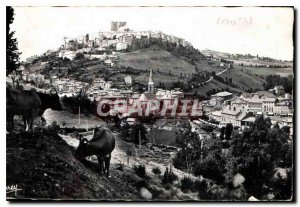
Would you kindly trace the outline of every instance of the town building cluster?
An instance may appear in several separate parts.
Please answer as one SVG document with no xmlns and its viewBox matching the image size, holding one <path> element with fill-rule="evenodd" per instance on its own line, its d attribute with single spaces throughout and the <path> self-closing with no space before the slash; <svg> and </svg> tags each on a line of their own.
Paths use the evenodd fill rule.
<svg viewBox="0 0 300 207">
<path fill-rule="evenodd" d="M 152 78 L 152 70 L 150 70 L 149 80 L 148 85 L 148 90 L 140 95 L 138 92 L 134 92 L 131 87 L 133 83 L 133 79 L 131 75 L 124 76 L 124 84 L 130 88 L 128 89 L 122 89 L 112 88 L 112 81 L 106 81 L 102 78 L 95 78 L 93 82 L 89 88 L 86 92 L 91 100 L 95 100 L 98 101 L 102 99 L 108 99 L 115 100 L 121 98 L 125 99 L 140 100 L 145 102 L 151 100 L 169 100 L 170 102 L 176 99 L 184 97 L 184 93 L 179 90 L 181 89 L 171 90 L 166 90 L 155 88 L 154 82 Z"/>
<path fill-rule="evenodd" d="M 130 87 L 126 89 L 121 89 L 113 88 L 110 81 L 106 81 L 101 78 L 96 78 L 89 88 L 85 93 L 86 93 L 91 101 L 95 101 L 98 103 L 104 100 L 109 101 L 112 114 L 116 112 L 115 108 L 117 101 L 121 101 L 126 102 L 127 107 L 126 110 L 120 111 L 117 112 L 123 116 L 130 116 L 129 112 L 134 105 L 138 102 L 140 105 L 143 116 L 147 108 L 151 111 L 150 114 L 153 115 L 162 116 L 160 113 L 163 107 L 159 107 L 163 103 L 165 107 L 171 107 L 166 110 L 166 116 L 176 116 L 176 112 L 181 111 L 182 107 L 180 101 L 184 99 L 184 94 L 179 88 L 172 90 L 168 90 L 157 88 L 155 88 L 155 84 L 152 78 L 152 70 L 150 70 L 149 80 L 148 85 L 148 90 L 142 93 L 139 93 L 135 91 Z M 132 86 L 132 77 L 128 75 L 124 77 L 124 83 L 128 86 Z M 198 114 L 202 115 L 202 111 L 201 102 L 198 105 L 194 107 Z M 193 105 L 192 99 L 188 105 L 187 103 L 187 112 L 191 112 L 191 109 Z M 176 101 L 178 103 L 175 110 L 172 107 Z M 169 115 L 174 111 L 175 115 Z M 186 117 L 190 115 L 182 115 L 182 117 Z M 155 102 L 156 104 L 152 103 Z"/>
<path fill-rule="evenodd" d="M 254 93 L 243 93 L 238 96 L 230 92 L 224 91 L 211 95 L 209 99 L 202 102 L 199 109 L 212 120 L 216 121 L 219 127 L 226 126 L 229 122 L 235 127 L 242 130 L 251 125 L 255 120 L 256 116 L 262 114 L 270 118 L 273 125 L 278 124 L 281 126 L 289 126 L 292 135 L 293 129 L 293 95 L 285 93 L 283 86 L 279 85 L 268 91 L 258 91 Z M 126 75 L 120 84 L 125 87 L 115 87 L 117 83 L 98 77 L 93 79 L 93 83 L 89 84 L 85 82 L 78 81 L 72 78 L 60 78 L 55 75 L 50 75 L 50 79 L 46 78 L 38 72 L 29 72 L 22 69 L 22 75 L 21 79 L 26 82 L 34 82 L 37 86 L 46 84 L 54 86 L 61 97 L 66 96 L 75 96 L 81 93 L 86 94 L 90 100 L 98 102 L 104 99 L 111 100 L 112 111 L 114 101 L 122 99 L 133 105 L 135 100 L 146 104 L 150 101 L 155 100 L 173 105 L 176 100 L 183 100 L 186 98 L 184 93 L 180 89 L 168 90 L 164 90 L 156 87 L 152 77 L 152 69 L 150 73 L 147 91 L 143 93 L 139 93 L 133 90 L 133 79 L 131 75 Z M 59 51 L 59 57 L 74 59 L 79 52 L 83 53 L 85 58 L 101 60 L 107 66 L 113 67 L 118 59 L 118 53 L 125 50 L 132 45 L 135 39 L 149 38 L 155 38 L 185 46 L 191 45 L 190 43 L 180 38 L 160 32 L 146 31 L 133 31 L 126 26 L 126 22 L 111 22 L 111 31 L 88 34 L 75 38 L 64 38 L 64 42 Z M 225 67 L 225 63 L 233 64 L 233 61 L 228 61 L 221 56 L 213 57 L 209 53 L 205 56 L 210 60 L 218 61 L 219 67 Z M 59 71 L 58 75 L 70 69 L 67 67 L 53 67 L 53 71 Z M 110 49 L 113 51 L 110 55 L 105 52 Z M 129 112 L 125 110 L 123 115 Z M 47 64 L 47 61 L 40 64 Z M 94 51 L 103 51 L 98 53 Z"/>
<path fill-rule="evenodd" d="M 261 114 L 270 118 L 272 125 L 278 124 L 280 127 L 285 126 L 290 126 L 291 136 L 293 132 L 293 98 L 292 94 L 285 93 L 283 86 L 279 85 L 268 91 L 258 91 L 254 93 L 243 93 L 238 96 L 232 93 L 225 91 L 220 92 L 210 96 L 208 100 L 203 101 L 199 107 L 201 114 L 205 114 L 212 120 L 218 121 L 218 127 L 222 127 L 230 123 L 234 126 L 242 130 L 254 123 L 256 116 Z M 76 96 L 80 93 L 86 94 L 90 100 L 98 102 L 105 99 L 111 101 L 111 109 L 113 110 L 115 100 L 125 100 L 131 106 L 136 100 L 142 103 L 144 110 L 149 101 L 156 100 L 172 106 L 176 100 L 183 100 L 186 98 L 184 93 L 179 89 L 167 90 L 156 88 L 152 76 L 152 70 L 150 70 L 148 86 L 148 90 L 143 93 L 138 93 L 133 90 L 133 79 L 131 75 L 124 76 L 123 84 L 127 88 L 120 89 L 113 87 L 113 82 L 100 77 L 94 78 L 92 84 L 75 80 L 71 78 L 60 78 L 57 76 L 53 76 L 49 79 L 45 78 L 42 74 L 35 72 L 30 72 L 23 70 L 20 77 L 16 77 L 27 83 L 33 82 L 38 87 L 46 84 L 54 86 L 57 90 L 60 97 L 69 97 Z M 123 110 L 123 116 L 128 116 L 128 110 Z"/>
<path fill-rule="evenodd" d="M 293 128 L 293 98 L 291 94 L 285 93 L 282 86 L 275 86 L 274 90 L 266 91 L 258 91 L 254 93 L 243 93 L 239 96 L 236 96 L 232 93 L 226 91 L 220 92 L 211 96 L 210 100 L 203 102 L 203 112 L 209 116 L 212 119 L 220 123 L 219 126 L 224 126 L 229 123 L 238 128 L 243 129 L 251 125 L 255 121 L 255 117 L 262 114 L 267 117 L 270 117 L 272 125 L 279 124 L 279 126 L 289 126 L 292 134 Z"/>
<path fill-rule="evenodd" d="M 60 97 L 66 96 L 69 97 L 75 96 L 87 90 L 89 86 L 89 84 L 85 82 L 77 81 L 73 79 L 67 78 L 63 78 L 59 79 L 57 76 L 53 76 L 51 80 L 52 81 L 52 85 L 57 89 Z"/>
</svg>

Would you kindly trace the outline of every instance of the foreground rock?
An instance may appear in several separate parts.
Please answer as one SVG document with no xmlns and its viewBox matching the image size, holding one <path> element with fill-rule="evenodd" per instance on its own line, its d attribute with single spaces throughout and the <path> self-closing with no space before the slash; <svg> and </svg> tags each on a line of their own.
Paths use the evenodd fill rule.
<svg viewBox="0 0 300 207">
<path fill-rule="evenodd" d="M 152 199 L 152 195 L 150 191 L 143 187 L 140 189 L 140 193 L 141 197 L 147 200 L 151 200 Z"/>
</svg>

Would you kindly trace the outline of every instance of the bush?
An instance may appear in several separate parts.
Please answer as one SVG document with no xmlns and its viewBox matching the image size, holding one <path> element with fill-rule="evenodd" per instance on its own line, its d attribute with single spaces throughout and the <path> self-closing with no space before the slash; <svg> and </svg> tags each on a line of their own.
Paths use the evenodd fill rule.
<svg viewBox="0 0 300 207">
<path fill-rule="evenodd" d="M 134 185 L 137 189 L 146 188 L 148 189 L 149 185 L 147 181 L 143 179 L 144 180 L 141 180 L 135 183 Z"/>
<path fill-rule="evenodd" d="M 195 182 L 194 185 L 195 189 L 197 189 L 199 197 L 201 198 L 199 199 L 212 199 L 212 196 L 209 190 L 209 188 L 210 184 L 208 180 L 204 179 L 203 180 Z"/>
<path fill-rule="evenodd" d="M 76 54 L 74 59 L 77 60 L 84 59 L 84 54 L 80 52 Z"/>
<path fill-rule="evenodd" d="M 49 127 L 48 125 L 48 129 L 54 132 L 57 132 L 60 128 L 60 127 L 57 123 L 56 121 L 53 121 Z"/>
<path fill-rule="evenodd" d="M 163 189 L 158 187 L 154 185 L 149 185 L 148 188 L 152 194 L 153 198 L 161 198 L 161 195 L 162 197 L 165 193 Z"/>
<path fill-rule="evenodd" d="M 134 165 L 133 168 L 135 172 L 139 177 L 144 178 L 146 177 L 146 170 L 144 165 Z"/>
<path fill-rule="evenodd" d="M 124 169 L 124 164 L 120 163 L 118 164 L 117 165 L 116 169 L 120 171 L 123 171 Z"/>
<path fill-rule="evenodd" d="M 194 181 L 189 177 L 183 177 L 185 178 L 181 179 L 181 186 L 180 186 L 182 191 L 185 192 L 187 192 L 189 190 L 193 191 L 194 183 Z"/>
<path fill-rule="evenodd" d="M 160 168 L 156 167 L 155 166 L 152 170 L 153 173 L 157 175 L 160 175 L 161 173 L 161 172 Z"/>
<path fill-rule="evenodd" d="M 200 128 L 207 132 L 213 132 L 214 128 L 212 125 L 205 124 Z"/>
<path fill-rule="evenodd" d="M 171 184 L 176 180 L 178 179 L 178 176 L 175 174 L 173 172 L 171 168 L 171 166 L 169 170 L 167 167 L 163 177 L 162 183 L 165 184 Z"/>
<path fill-rule="evenodd" d="M 195 166 L 193 174 L 197 176 L 201 175 L 204 177 L 211 179 L 215 181 L 220 184 L 224 182 L 224 178 L 225 168 L 224 169 L 225 164 L 225 160 L 221 157 L 215 156 L 215 155 L 211 153 L 201 161 L 197 163 L 196 168 Z"/>
</svg>

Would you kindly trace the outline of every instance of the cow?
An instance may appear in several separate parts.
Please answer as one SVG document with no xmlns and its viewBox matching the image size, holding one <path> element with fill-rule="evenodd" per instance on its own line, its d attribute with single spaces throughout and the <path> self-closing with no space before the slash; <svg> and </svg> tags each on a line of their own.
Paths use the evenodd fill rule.
<svg viewBox="0 0 300 207">
<path fill-rule="evenodd" d="M 108 129 L 102 128 L 101 129 L 95 128 L 93 137 L 90 141 L 85 138 L 82 138 L 82 135 L 80 135 L 80 142 L 78 147 L 75 151 L 75 154 L 76 158 L 81 159 L 88 156 L 96 155 L 98 160 L 100 170 L 100 174 L 105 173 L 107 178 L 109 177 L 109 169 L 111 157 L 111 154 L 115 147 L 115 137 Z"/>
<path fill-rule="evenodd" d="M 43 93 L 41 92 L 37 92 L 38 95 L 41 101 L 41 106 L 39 111 L 38 112 L 38 116 L 42 116 L 45 111 L 46 110 L 50 108 L 51 109 L 57 111 L 61 111 L 62 109 L 62 108 L 59 97 L 56 90 L 54 89 L 50 91 L 50 94 Z"/>
<path fill-rule="evenodd" d="M 8 125 L 10 129 L 13 129 L 14 127 L 13 123 L 13 119 L 15 115 L 20 115 L 24 118 L 23 119 L 27 132 L 28 128 L 29 127 L 33 128 L 32 127 L 34 117 L 37 116 L 38 110 L 39 109 L 41 105 L 41 101 L 38 95 L 34 89 L 33 89 L 29 91 L 25 91 L 15 90 L 8 87 L 6 89 L 6 109 Z"/>
<path fill-rule="evenodd" d="M 9 129 L 14 129 L 13 119 L 15 115 L 22 115 L 26 132 L 28 129 L 32 130 L 33 121 L 36 116 L 42 116 L 42 115 L 46 109 L 50 108 L 54 110 L 62 110 L 57 92 L 48 94 L 43 94 L 45 93 L 38 92 L 34 89 L 29 90 L 15 90 L 8 87 L 6 89 L 6 100 L 7 120 Z"/>
</svg>

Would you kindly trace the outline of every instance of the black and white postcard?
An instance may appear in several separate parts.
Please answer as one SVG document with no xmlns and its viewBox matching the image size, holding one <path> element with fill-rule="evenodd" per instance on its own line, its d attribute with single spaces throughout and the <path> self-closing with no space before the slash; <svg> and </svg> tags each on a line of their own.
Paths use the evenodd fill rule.
<svg viewBox="0 0 300 207">
<path fill-rule="evenodd" d="M 294 159 L 295 119 L 294 11 L 293 7 L 282 7 L 149 6 L 28 6 L 6 6 L 6 200 L 11 201 L 58 201 L 121 201 L 125 202 L 184 201 L 250 201 L 281 201 L 290 202 L 295 200 L 295 166 Z"/>
</svg>

